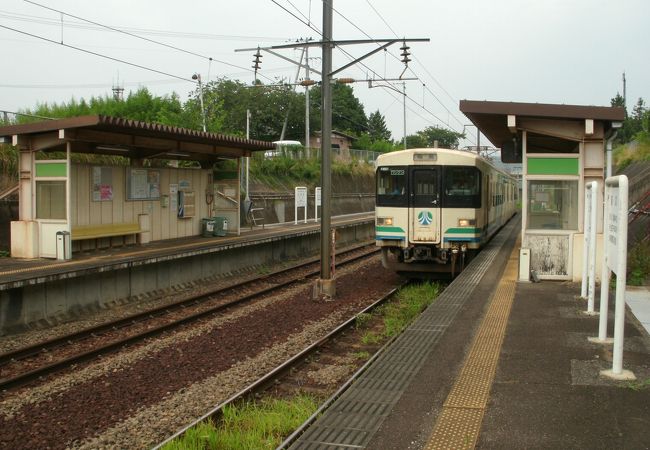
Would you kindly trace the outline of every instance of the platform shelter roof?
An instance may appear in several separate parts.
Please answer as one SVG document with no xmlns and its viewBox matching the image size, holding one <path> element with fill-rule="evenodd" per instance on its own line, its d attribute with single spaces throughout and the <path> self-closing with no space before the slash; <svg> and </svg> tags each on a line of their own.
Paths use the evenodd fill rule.
<svg viewBox="0 0 650 450">
<path fill-rule="evenodd" d="M 513 136 L 516 132 L 516 127 L 521 118 L 528 118 L 569 121 L 581 121 L 590 120 L 602 122 L 606 133 L 614 123 L 623 121 L 625 117 L 625 110 L 621 107 L 612 107 L 577 105 L 486 101 L 460 100 L 460 109 L 481 132 L 497 147 L 501 147 L 504 142 L 511 141 Z M 508 116 L 514 117 L 514 125 L 508 122 Z M 535 145 L 535 142 L 529 142 L 529 145 Z M 544 146 L 543 142 L 540 147 Z"/>
<path fill-rule="evenodd" d="M 273 149 L 274 145 L 269 141 L 254 140 L 172 126 L 101 115 L 91 115 L 0 127 L 0 142 L 19 146 L 35 151 L 65 151 L 67 143 L 71 143 L 71 152 L 121 156 L 136 159 L 161 159 L 199 161 L 202 165 L 214 163 L 220 160 L 251 156 L 252 152 Z"/>
</svg>

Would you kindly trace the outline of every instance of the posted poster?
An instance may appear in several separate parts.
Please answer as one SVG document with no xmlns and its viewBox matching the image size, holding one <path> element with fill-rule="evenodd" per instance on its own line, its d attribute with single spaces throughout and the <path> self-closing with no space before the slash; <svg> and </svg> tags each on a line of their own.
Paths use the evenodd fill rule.
<svg viewBox="0 0 650 450">
<path fill-rule="evenodd" d="M 93 167 L 91 177 L 92 175 L 92 201 L 113 201 L 112 167 Z"/>
</svg>

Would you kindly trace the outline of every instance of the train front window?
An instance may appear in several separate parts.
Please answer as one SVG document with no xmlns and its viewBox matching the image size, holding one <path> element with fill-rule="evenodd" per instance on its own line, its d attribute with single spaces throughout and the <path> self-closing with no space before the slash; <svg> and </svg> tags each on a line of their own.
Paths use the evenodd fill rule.
<svg viewBox="0 0 650 450">
<path fill-rule="evenodd" d="M 377 168 L 376 187 L 376 204 L 379 206 L 407 206 L 407 173 L 406 166 L 386 166 Z"/>
<path fill-rule="evenodd" d="M 460 166 L 447 166 L 444 170 L 444 195 L 443 206 L 454 208 L 481 208 L 481 181 L 480 172 L 476 167 Z"/>
<path fill-rule="evenodd" d="M 430 167 L 428 168 L 412 168 L 412 207 L 424 207 L 435 208 L 439 207 L 439 167 Z"/>
</svg>

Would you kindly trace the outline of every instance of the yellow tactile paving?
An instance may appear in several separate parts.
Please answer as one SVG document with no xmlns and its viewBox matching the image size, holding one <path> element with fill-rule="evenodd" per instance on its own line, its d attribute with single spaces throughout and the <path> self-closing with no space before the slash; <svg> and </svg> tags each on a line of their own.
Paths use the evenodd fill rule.
<svg viewBox="0 0 650 450">
<path fill-rule="evenodd" d="M 462 368 L 443 406 L 443 410 L 438 418 L 425 450 L 452 449 L 469 449 L 474 448 L 478 439 L 484 413 L 488 400 L 514 296 L 517 271 L 518 255 L 515 247 L 507 263 L 505 271 L 491 299 L 487 312 L 480 325 Z"/>
</svg>

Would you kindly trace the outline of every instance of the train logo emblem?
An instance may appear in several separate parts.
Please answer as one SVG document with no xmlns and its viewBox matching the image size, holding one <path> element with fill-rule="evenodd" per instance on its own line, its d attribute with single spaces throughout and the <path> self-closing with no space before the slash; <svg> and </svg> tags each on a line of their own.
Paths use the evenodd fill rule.
<svg viewBox="0 0 650 450">
<path fill-rule="evenodd" d="M 432 222 L 433 217 L 431 212 L 427 211 L 421 211 L 418 215 L 418 222 L 422 225 L 430 225 Z"/>
</svg>

